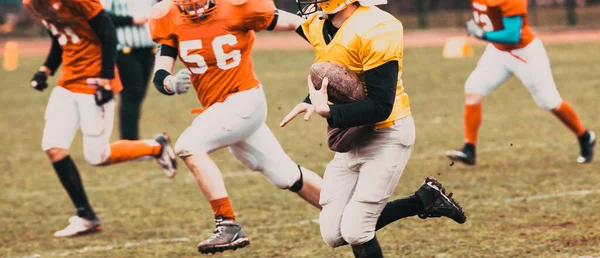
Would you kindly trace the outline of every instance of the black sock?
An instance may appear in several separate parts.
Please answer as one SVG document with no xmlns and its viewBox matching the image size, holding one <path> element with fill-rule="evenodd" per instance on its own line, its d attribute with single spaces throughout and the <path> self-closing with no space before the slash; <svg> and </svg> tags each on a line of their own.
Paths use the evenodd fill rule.
<svg viewBox="0 0 600 258">
<path fill-rule="evenodd" d="M 424 208 L 422 203 L 416 195 L 412 195 L 407 197 L 400 199 L 395 200 L 387 203 L 378 219 L 376 226 L 376 230 L 380 229 L 391 223 L 403 218 L 417 215 L 424 212 Z"/>
<path fill-rule="evenodd" d="M 356 258 L 383 258 L 383 254 L 380 246 L 375 236 L 370 240 L 366 242 L 361 245 L 352 245 L 352 250 L 355 257 Z"/>
<path fill-rule="evenodd" d="M 77 168 L 70 156 L 66 156 L 65 158 L 52 164 L 64 188 L 67 192 L 74 205 L 77 210 L 77 215 L 84 218 L 91 219 L 95 219 L 96 216 L 89 203 Z"/>
</svg>

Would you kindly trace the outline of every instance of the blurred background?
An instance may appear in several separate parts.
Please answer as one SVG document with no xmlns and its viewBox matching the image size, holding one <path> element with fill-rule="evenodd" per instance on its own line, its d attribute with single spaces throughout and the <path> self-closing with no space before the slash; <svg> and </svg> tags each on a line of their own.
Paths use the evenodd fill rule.
<svg viewBox="0 0 600 258">
<path fill-rule="evenodd" d="M 404 24 L 406 29 L 423 29 L 434 28 L 439 29 L 443 28 L 452 29 L 462 28 L 465 22 L 471 18 L 471 11 L 468 0 L 392 0 L 382 8 L 398 16 Z M 587 28 L 598 28 L 600 23 L 600 0 L 529 0 L 530 15 L 529 20 L 536 29 L 549 30 L 565 29 L 570 27 Z M 22 0 L 0 0 L 0 37 L 21 36 L 37 36 L 44 35 L 41 25 L 36 22 L 27 14 L 22 5 Z M 294 0 L 275 0 L 279 8 L 289 11 L 297 12 L 298 8 Z"/>
</svg>

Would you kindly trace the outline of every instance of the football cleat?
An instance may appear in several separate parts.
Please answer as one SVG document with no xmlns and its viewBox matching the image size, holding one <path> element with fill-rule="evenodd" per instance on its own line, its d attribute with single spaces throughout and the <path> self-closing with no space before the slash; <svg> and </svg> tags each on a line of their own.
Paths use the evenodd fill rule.
<svg viewBox="0 0 600 258">
<path fill-rule="evenodd" d="M 155 139 L 161 146 L 161 150 L 159 155 L 155 157 L 158 163 L 162 167 L 163 171 L 168 178 L 173 178 L 176 174 L 177 163 L 176 156 L 171 143 L 170 137 L 165 133 L 161 133 L 156 136 Z"/>
<path fill-rule="evenodd" d="M 90 233 L 98 232 L 98 231 L 102 230 L 101 221 L 97 218 L 91 220 L 77 216 L 73 216 L 68 219 L 69 224 L 67 227 L 59 231 L 56 231 L 54 234 L 55 237 L 72 237 Z"/>
<path fill-rule="evenodd" d="M 467 165 L 474 165 L 476 162 L 475 148 L 474 144 L 466 143 L 462 150 L 450 150 L 446 152 L 446 156 L 453 161 L 456 161 L 461 162 Z"/>
<path fill-rule="evenodd" d="M 581 164 L 586 163 L 588 163 L 592 161 L 594 153 L 594 148 L 596 141 L 596 137 L 594 132 L 587 130 L 583 135 L 578 138 L 580 145 L 581 150 L 580 155 L 577 159 L 577 162 Z"/>
<path fill-rule="evenodd" d="M 414 194 L 423 202 L 425 212 L 422 214 L 418 214 L 419 218 L 425 219 L 429 217 L 447 217 L 460 224 L 466 223 L 466 216 L 462 208 L 452 197 L 452 193 L 446 195 L 446 191 L 442 184 L 432 177 L 427 177 L 422 185 Z"/>
<path fill-rule="evenodd" d="M 198 252 L 205 254 L 212 254 L 229 250 L 235 250 L 239 248 L 242 248 L 250 244 L 249 240 L 246 236 L 243 230 L 239 224 L 234 220 L 225 220 L 221 217 L 216 217 L 216 228 L 212 236 L 208 239 L 199 243 L 198 246 Z"/>
</svg>

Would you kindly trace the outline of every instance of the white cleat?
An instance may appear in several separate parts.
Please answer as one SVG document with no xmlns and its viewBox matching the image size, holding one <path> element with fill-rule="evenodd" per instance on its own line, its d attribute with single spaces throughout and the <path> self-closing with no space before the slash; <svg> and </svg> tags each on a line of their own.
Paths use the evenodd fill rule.
<svg viewBox="0 0 600 258">
<path fill-rule="evenodd" d="M 95 232 L 102 230 L 102 227 L 99 219 L 90 220 L 76 216 L 69 217 L 69 225 L 65 228 L 59 231 L 56 231 L 54 234 L 55 237 L 72 237 Z"/>
<path fill-rule="evenodd" d="M 176 169 L 177 167 L 176 155 L 172 146 L 170 138 L 166 133 L 161 133 L 156 136 L 155 139 L 161 146 L 161 152 L 157 157 L 156 155 L 156 160 L 163 170 L 163 171 L 168 178 L 173 178 L 177 173 Z"/>
</svg>

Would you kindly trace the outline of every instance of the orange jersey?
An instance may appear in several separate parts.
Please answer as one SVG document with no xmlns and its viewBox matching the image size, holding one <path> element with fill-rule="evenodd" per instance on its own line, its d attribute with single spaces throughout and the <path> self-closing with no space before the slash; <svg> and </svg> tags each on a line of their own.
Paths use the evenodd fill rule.
<svg viewBox="0 0 600 258">
<path fill-rule="evenodd" d="M 98 78 L 101 72 L 102 60 L 102 55 L 101 42 L 94 32 L 88 22 L 99 13 L 103 8 L 99 0 L 71 0 L 67 1 L 49 0 L 48 3 L 53 10 L 61 17 L 73 19 L 72 25 L 60 27 L 54 24 L 51 21 L 41 20 L 45 27 L 57 38 L 62 50 L 62 63 L 61 74 L 57 84 L 72 92 L 79 93 L 94 94 L 96 87 L 87 84 L 87 78 Z M 116 69 L 115 67 L 115 77 L 111 82 L 111 87 L 116 94 L 123 89 Z M 28 5 L 29 1 L 25 0 L 23 4 Z"/>
<path fill-rule="evenodd" d="M 251 52 L 255 37 L 254 31 L 266 30 L 274 18 L 276 8 L 273 0 L 249 0 L 242 4 L 234 4 L 232 0 L 220 0 L 209 15 L 201 20 L 193 21 L 181 16 L 180 10 L 171 0 L 165 0 L 158 3 L 153 7 L 149 24 L 152 38 L 154 42 L 177 48 L 180 59 L 192 74 L 191 79 L 199 100 L 204 109 L 217 102 L 221 102 L 231 94 L 250 89 L 259 85 L 259 81 L 254 73 Z"/>
<path fill-rule="evenodd" d="M 522 48 L 526 46 L 535 39 L 535 35 L 528 23 L 527 4 L 528 0 L 471 0 L 472 7 L 475 21 L 482 27 L 484 31 L 495 31 L 504 29 L 502 17 L 521 16 L 523 21 L 519 43 L 515 44 L 510 44 L 492 43 L 497 49 L 505 51 Z"/>
</svg>

